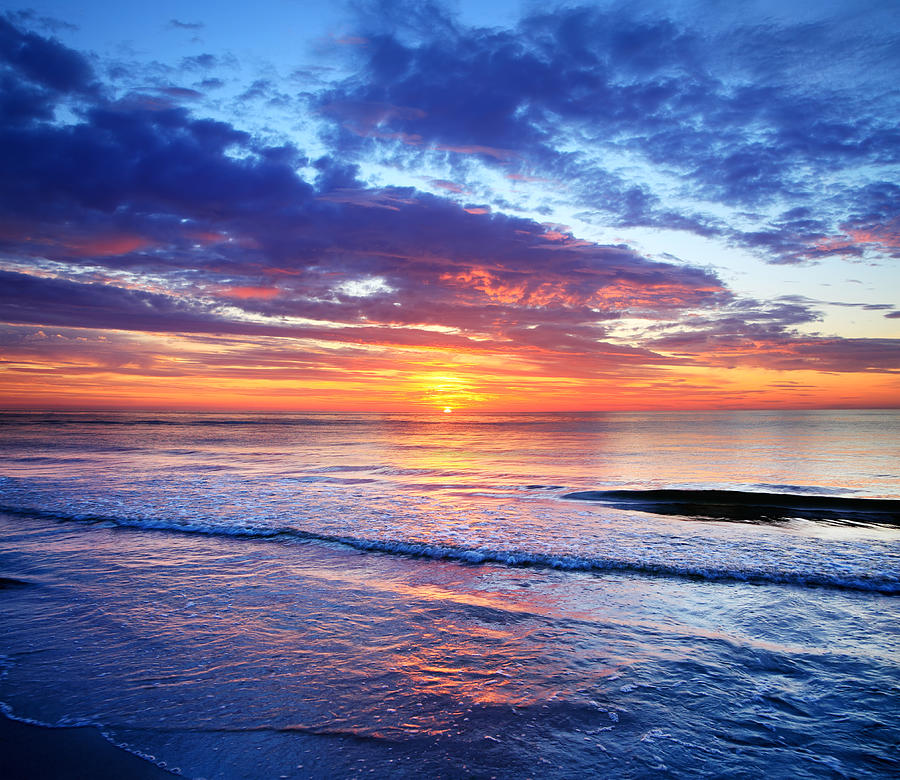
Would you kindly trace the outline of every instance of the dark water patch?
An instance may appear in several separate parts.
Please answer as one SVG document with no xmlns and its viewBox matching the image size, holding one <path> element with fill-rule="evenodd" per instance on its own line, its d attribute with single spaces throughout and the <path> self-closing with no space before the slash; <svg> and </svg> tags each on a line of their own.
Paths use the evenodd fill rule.
<svg viewBox="0 0 900 780">
<path fill-rule="evenodd" d="M 348 739 L 365 743 L 376 742 L 401 743 L 405 733 L 399 730 L 394 734 L 378 730 L 364 730 L 347 727 L 342 728 L 335 726 L 293 724 L 282 727 L 267 729 L 279 733 L 298 733 L 312 736 L 325 737 L 332 737 L 342 739 Z"/>
<path fill-rule="evenodd" d="M 0 575 L 0 590 L 7 589 L 25 587 L 31 586 L 33 583 L 14 577 Z"/>
<path fill-rule="evenodd" d="M 754 522 L 800 517 L 808 519 L 839 520 L 851 520 L 890 525 L 900 525 L 900 500 L 839 497 L 744 491 L 691 489 L 663 489 L 659 490 L 623 490 L 583 491 L 565 494 L 561 498 L 573 500 L 595 501 L 611 506 L 660 514 Z"/>
<path fill-rule="evenodd" d="M 174 449 L 155 449 L 155 451 L 162 455 L 188 456 L 191 455 L 202 455 L 207 454 L 207 451 L 199 449 L 194 449 L 176 448 Z"/>
</svg>

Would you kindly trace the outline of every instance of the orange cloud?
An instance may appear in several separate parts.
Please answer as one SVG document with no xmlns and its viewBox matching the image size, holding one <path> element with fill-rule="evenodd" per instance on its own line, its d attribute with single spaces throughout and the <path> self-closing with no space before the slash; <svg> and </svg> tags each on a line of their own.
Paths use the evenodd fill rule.
<svg viewBox="0 0 900 780">
<path fill-rule="evenodd" d="M 900 249 L 900 232 L 881 226 L 877 229 L 862 229 L 843 227 L 844 233 L 820 239 L 814 243 L 815 249 L 825 253 L 837 253 L 843 250 L 856 248 L 868 245 L 878 248 L 890 250 Z"/>
<path fill-rule="evenodd" d="M 454 274 L 446 273 L 440 276 L 441 281 L 449 282 L 471 290 L 476 290 L 497 303 L 530 306 L 541 306 L 553 303 L 565 305 L 570 305 L 577 302 L 573 297 L 565 292 L 561 284 L 546 282 L 536 285 L 529 281 L 511 284 L 502 280 L 498 276 L 483 268 L 474 268 Z"/>
<path fill-rule="evenodd" d="M 205 244 L 211 244 L 226 242 L 230 237 L 225 234 L 217 232 L 203 231 L 193 231 L 187 233 L 187 237 L 194 241 Z"/>
<path fill-rule="evenodd" d="M 900 232 L 885 228 L 881 230 L 871 230 L 850 229 L 846 231 L 850 238 L 857 243 L 868 244 L 875 244 L 894 249 L 900 248 Z"/>
<path fill-rule="evenodd" d="M 560 279 L 536 283 L 530 277 L 515 283 L 503 280 L 499 275 L 485 268 L 476 267 L 456 273 L 445 273 L 440 276 L 440 280 L 471 290 L 477 291 L 497 303 L 532 307 L 552 305 L 565 306 L 585 305 L 590 306 L 601 306 L 606 309 L 677 307 L 688 306 L 698 293 L 715 293 L 723 291 L 721 286 L 697 285 L 687 289 L 677 284 L 641 282 L 620 282 L 597 279 L 596 286 L 588 292 L 574 290 L 571 279 Z"/>
<path fill-rule="evenodd" d="M 538 366 L 512 343 L 495 344 L 493 354 L 465 355 L 453 349 L 429 350 L 355 349 L 351 347 L 319 348 L 302 341 L 259 340 L 142 335 L 138 337 L 84 330 L 77 339 L 52 332 L 19 348 L 0 349 L 0 403 L 6 408 L 280 409 L 289 410 L 431 411 L 449 405 L 460 411 L 543 411 L 639 409 L 895 407 L 900 396 L 900 376 L 880 374 L 839 375 L 813 370 L 786 371 L 757 368 L 724 369 L 707 366 L 617 366 L 608 371 L 574 371 L 584 357 Z M 97 350 L 102 340 L 106 351 Z"/>
<path fill-rule="evenodd" d="M 218 292 L 229 298 L 238 299 L 271 299 L 279 296 L 282 292 L 277 288 L 271 287 L 249 286 L 218 287 Z"/>
<path fill-rule="evenodd" d="M 84 257 L 97 256 L 106 257 L 126 254 L 153 245 L 150 241 L 140 236 L 121 234 L 86 238 L 65 240 L 64 245 L 74 254 Z"/>
</svg>

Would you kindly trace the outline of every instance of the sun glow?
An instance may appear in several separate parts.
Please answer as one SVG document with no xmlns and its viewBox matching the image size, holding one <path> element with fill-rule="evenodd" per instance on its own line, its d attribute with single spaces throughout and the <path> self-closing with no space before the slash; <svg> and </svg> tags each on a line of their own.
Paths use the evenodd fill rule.
<svg viewBox="0 0 900 780">
<path fill-rule="evenodd" d="M 449 414 L 453 411 L 451 407 L 444 407 L 443 409 L 443 413 L 445 414 Z"/>
</svg>

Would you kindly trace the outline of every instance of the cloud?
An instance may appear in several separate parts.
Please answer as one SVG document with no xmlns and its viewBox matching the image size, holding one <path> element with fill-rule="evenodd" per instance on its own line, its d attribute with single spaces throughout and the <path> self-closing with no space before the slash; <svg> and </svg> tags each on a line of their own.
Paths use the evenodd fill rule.
<svg viewBox="0 0 900 780">
<path fill-rule="evenodd" d="M 168 27 L 172 29 L 180 29 L 184 30 L 197 31 L 205 28 L 205 24 L 202 22 L 186 22 L 173 18 L 168 22 Z"/>
<path fill-rule="evenodd" d="M 537 174 L 567 184 L 568 194 L 615 226 L 656 227 L 720 236 L 778 263 L 809 262 L 832 254 L 850 257 L 896 253 L 896 243 L 866 240 L 862 235 L 897 235 L 895 199 L 887 214 L 873 202 L 888 191 L 890 170 L 900 159 L 900 133 L 891 120 L 898 107 L 887 76 L 900 64 L 884 30 L 836 28 L 833 20 L 780 23 L 749 20 L 723 31 L 709 31 L 695 21 L 643 14 L 629 7 L 562 7 L 527 17 L 512 29 L 467 28 L 436 6 L 429 6 L 430 25 L 407 4 L 372 3 L 365 7 L 358 31 L 369 43 L 355 51 L 356 73 L 317 97 L 321 112 L 339 123 L 326 138 L 348 156 L 380 155 L 392 164 L 419 166 L 427 156 L 474 157 L 484 166 L 502 168 L 510 176 Z M 785 201 L 807 212 L 804 219 L 776 216 Z M 878 50 L 892 62 L 867 70 L 869 53 Z M 820 53 L 841 52 L 843 71 Z M 808 77 L 810 66 L 828 74 L 828 82 Z M 722 207 L 731 211 L 730 225 L 721 219 Z"/>
<path fill-rule="evenodd" d="M 77 31 L 80 27 L 67 21 L 47 16 L 40 16 L 33 10 L 27 9 L 8 13 L 8 18 L 16 24 L 25 27 L 36 27 L 44 29 L 51 33 L 58 33 L 61 31 Z"/>
<path fill-rule="evenodd" d="M 678 332 L 648 340 L 648 346 L 664 353 L 690 357 L 705 365 L 728 367 L 743 366 L 756 366 L 773 370 L 803 370 L 847 373 L 854 372 L 879 372 L 900 373 L 900 340 L 887 338 L 842 338 L 800 334 L 794 327 L 812 322 L 816 317 L 802 302 L 793 302 L 768 305 L 743 301 L 732 304 L 729 311 L 715 318 L 700 318 Z"/>
<path fill-rule="evenodd" d="M 47 90 L 52 94 L 93 91 L 93 72 L 84 57 L 54 40 L 21 30 L 4 17 L 0 16 L 0 57 L 6 67 L 20 74 L 35 86 Z"/>
<path fill-rule="evenodd" d="M 559 116 L 578 128 L 631 128 L 624 141 L 635 142 L 637 130 L 668 132 L 658 106 L 683 103 L 685 86 L 669 72 L 692 62 L 694 38 L 666 22 L 602 32 L 603 62 L 593 37 L 604 18 L 593 11 L 570 12 L 556 19 L 541 15 L 525 21 L 516 40 L 503 31 L 462 31 L 447 22 L 450 40 L 411 44 L 381 31 L 366 36 L 366 79 L 322 93 L 318 109 L 337 124 L 336 146 L 312 160 L 291 144 L 272 146 L 227 122 L 199 118 L 187 108 L 103 89 L 85 56 L 2 21 L 3 112 L 0 124 L 0 227 L 0 319 L 17 327 L 143 334 L 192 334 L 192 338 L 231 338 L 252 344 L 294 341 L 306 352 L 344 350 L 377 362 L 386 354 L 438 354 L 443 361 L 493 361 L 491 370 L 531 376 L 653 376 L 677 366 L 763 366 L 787 370 L 886 372 L 896 370 L 896 340 L 811 337 L 800 332 L 817 317 L 809 300 L 766 303 L 738 299 L 713 270 L 643 255 L 627 245 L 583 241 L 564 228 L 453 200 L 465 187 L 446 178 L 429 182 L 447 198 L 411 188 L 368 185 L 351 150 L 382 141 L 418 149 L 413 134 L 435 153 L 477 157 L 515 177 L 515 159 L 535 158 L 551 178 L 574 174 L 581 161 L 558 151 L 553 140 Z M 739 234 L 779 257 L 800 256 L 818 237 L 841 234 L 856 242 L 892 248 L 891 185 L 868 184 L 838 227 L 808 205 L 782 212 L 771 231 Z M 624 224 L 663 224 L 697 232 L 725 230 L 713 218 L 670 208 L 651 189 L 591 164 L 574 180 L 584 195 L 603 182 L 606 198 L 595 200 Z M 622 69 L 604 79 L 611 101 L 630 95 L 631 104 L 608 104 L 605 119 L 589 97 L 602 65 Z M 693 148 L 683 165 L 700 165 L 706 152 Z M 54 119 L 60 105 L 71 110 L 64 123 Z M 271 84 L 259 83 L 259 96 L 269 95 Z M 193 91 L 175 88 L 177 97 L 194 97 Z M 446 80 L 435 80 L 442 61 Z"/>
<path fill-rule="evenodd" d="M 0 16 L 0 113 L 5 124 L 13 125 L 36 118 L 51 119 L 57 105 L 68 99 L 77 100 L 98 97 L 98 88 L 92 68 L 84 57 L 53 39 L 22 30 L 11 22 L 9 18 Z"/>
<path fill-rule="evenodd" d="M 204 71 L 218 67 L 221 63 L 220 58 L 213 54 L 209 53 L 201 53 L 203 54 L 183 57 L 181 61 L 181 68 L 185 70 Z"/>
</svg>

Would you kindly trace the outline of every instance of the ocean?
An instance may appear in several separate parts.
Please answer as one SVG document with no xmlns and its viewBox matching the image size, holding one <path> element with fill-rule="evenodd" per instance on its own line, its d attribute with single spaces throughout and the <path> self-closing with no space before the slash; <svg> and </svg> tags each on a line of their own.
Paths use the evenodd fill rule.
<svg viewBox="0 0 900 780">
<path fill-rule="evenodd" d="M 417 777 L 578 778 L 586 777 L 845 778 L 897 777 L 900 766 L 900 411 L 868 410 L 478 415 L 65 413 L 0 415 L 0 707 L 7 717 L 48 726 L 94 725 L 109 741 L 191 778 Z"/>
</svg>

